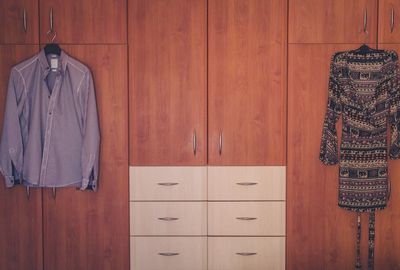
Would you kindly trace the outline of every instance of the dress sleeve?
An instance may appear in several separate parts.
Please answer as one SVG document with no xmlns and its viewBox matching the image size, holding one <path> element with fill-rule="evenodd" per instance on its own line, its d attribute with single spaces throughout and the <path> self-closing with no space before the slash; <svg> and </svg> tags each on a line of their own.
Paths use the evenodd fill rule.
<svg viewBox="0 0 400 270">
<path fill-rule="evenodd" d="M 386 87 L 389 94 L 389 119 L 391 134 L 389 157 L 392 159 L 398 159 L 400 156 L 400 138 L 399 134 L 400 128 L 400 100 L 399 77 L 400 75 L 399 70 L 399 66 L 397 53 L 394 51 L 390 51 L 391 59 L 385 73 L 388 73 L 388 78 L 385 83 L 385 87 Z"/>
<path fill-rule="evenodd" d="M 324 164 L 329 165 L 333 165 L 338 163 L 338 141 L 336 128 L 336 124 L 338 120 L 342 110 L 340 99 L 340 87 L 338 79 L 339 70 L 335 62 L 337 54 L 334 54 L 331 60 L 329 77 L 328 90 L 328 98 L 327 105 L 323 127 L 321 143 L 320 148 L 320 159 Z"/>
</svg>

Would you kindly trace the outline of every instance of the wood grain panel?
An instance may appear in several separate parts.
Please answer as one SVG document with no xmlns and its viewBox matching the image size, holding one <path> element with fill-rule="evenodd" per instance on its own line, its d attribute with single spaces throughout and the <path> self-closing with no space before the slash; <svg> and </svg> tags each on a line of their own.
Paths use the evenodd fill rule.
<svg viewBox="0 0 400 270">
<path fill-rule="evenodd" d="M 377 0 L 359 0 L 355 1 L 337 0 L 289 0 L 289 43 L 361 43 L 376 42 L 377 28 L 377 9 L 378 5 Z M 364 12 L 367 11 L 367 17 L 366 32 L 364 32 Z"/>
<path fill-rule="evenodd" d="M 67 53 L 86 64 L 91 70 L 94 78 L 101 130 L 101 147 L 99 183 L 98 192 L 78 191 L 72 188 L 58 189 L 56 200 L 52 198 L 50 190 L 44 191 L 43 201 L 44 207 L 44 233 L 45 269 L 56 269 L 60 270 L 81 269 L 129 269 L 129 250 L 128 169 L 128 161 L 127 94 L 126 45 L 72 45 L 63 47 Z"/>
<path fill-rule="evenodd" d="M 400 43 L 400 0 L 379 0 L 379 9 L 378 32 L 378 43 Z"/>
<path fill-rule="evenodd" d="M 376 232 L 375 255 L 375 269 L 400 270 L 400 189 L 400 160 L 389 160 L 389 178 L 391 185 L 391 195 L 388 206 L 385 210 L 378 212 L 376 216 Z M 379 44 L 379 48 L 395 50 L 400 54 L 400 44 L 384 44 L 386 45 Z"/>
<path fill-rule="evenodd" d="M 39 44 L 38 9 L 38 0 L 2 0 L 0 3 L 0 44 Z M 24 27 L 24 18 L 23 20 L 24 8 L 26 12 L 26 33 Z"/>
<path fill-rule="evenodd" d="M 285 145 L 286 131 L 286 28 L 287 22 L 286 1 L 276 0 L 267 1 L 259 0 L 241 0 L 237 1 L 225 0 L 210 0 L 208 4 L 208 34 L 209 61 L 208 76 L 208 123 L 209 127 L 208 142 L 208 151 L 209 164 L 214 165 L 285 165 L 286 156 Z M 222 152 L 219 151 L 219 144 L 222 132 Z"/>
<path fill-rule="evenodd" d="M 130 93 L 130 165 L 202 165 L 206 163 L 206 97 L 207 93 L 206 86 L 206 0 L 189 1 L 185 0 L 131 0 L 129 4 L 129 29 Z M 196 130 L 196 154 L 193 148 L 193 137 Z"/>
<path fill-rule="evenodd" d="M 287 269 L 354 269 L 355 261 L 356 214 L 339 208 L 338 203 L 338 166 L 325 166 L 319 160 L 319 151 L 323 121 L 326 109 L 328 80 L 330 60 L 333 52 L 357 48 L 359 45 L 344 44 L 338 45 L 298 44 L 289 46 L 288 102 L 288 156 L 287 179 Z M 363 220 L 364 237 L 362 241 L 363 259 L 367 253 L 366 238 L 367 225 L 365 216 Z"/>
<path fill-rule="evenodd" d="M 40 189 L 31 189 L 31 195 L 29 201 L 26 196 L 25 188 L 21 186 L 10 189 L 6 189 L 4 183 L 4 178 L 0 176 L 0 269 L 15 270 L 26 269 L 39 270 L 43 269 L 42 238 L 42 194 Z M 3 119 L 5 104 L 5 99 L 10 71 L 11 67 L 37 53 L 39 48 L 37 45 L 1 45 L 0 48 L 0 116 L 0 135 L 3 127 Z"/>
<path fill-rule="evenodd" d="M 47 33 L 50 28 L 49 12 L 52 7 L 53 11 L 53 27 L 57 34 L 55 41 L 59 43 L 80 44 L 97 43 L 127 43 L 126 35 L 127 31 L 126 14 L 126 0 L 95 0 L 75 1 L 53 0 L 40 0 L 40 43 L 48 43 Z"/>
</svg>

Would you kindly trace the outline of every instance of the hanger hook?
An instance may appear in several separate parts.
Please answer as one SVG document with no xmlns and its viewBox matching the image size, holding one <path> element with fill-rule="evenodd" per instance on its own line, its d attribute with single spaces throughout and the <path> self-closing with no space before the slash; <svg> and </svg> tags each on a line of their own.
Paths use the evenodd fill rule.
<svg viewBox="0 0 400 270">
<path fill-rule="evenodd" d="M 54 41 L 57 35 L 56 31 L 50 30 L 47 31 L 47 37 L 49 42 L 50 40 L 50 43 L 54 43 Z"/>
</svg>

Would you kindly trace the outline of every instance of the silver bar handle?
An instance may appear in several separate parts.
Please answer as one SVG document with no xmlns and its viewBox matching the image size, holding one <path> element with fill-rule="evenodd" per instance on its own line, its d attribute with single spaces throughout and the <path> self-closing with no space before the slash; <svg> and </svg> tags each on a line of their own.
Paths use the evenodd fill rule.
<svg viewBox="0 0 400 270">
<path fill-rule="evenodd" d="M 54 186 L 52 189 L 52 196 L 55 201 L 56 198 L 56 189 Z"/>
<path fill-rule="evenodd" d="M 166 186 L 174 186 L 180 184 L 176 182 L 160 182 L 158 183 L 157 184 L 157 185 Z"/>
<path fill-rule="evenodd" d="M 258 218 L 254 217 L 236 217 L 236 219 L 241 220 L 249 221 L 251 220 L 255 220 Z"/>
<path fill-rule="evenodd" d="M 394 27 L 394 10 L 392 6 L 391 10 L 390 25 L 390 32 L 393 33 Z"/>
<path fill-rule="evenodd" d="M 181 253 L 169 252 L 160 252 L 162 253 L 158 253 L 158 255 L 163 256 L 167 256 L 168 257 L 172 256 L 176 256 L 180 254 Z"/>
<path fill-rule="evenodd" d="M 53 16 L 53 8 L 50 8 L 49 14 L 50 30 L 52 32 L 54 31 Z"/>
<path fill-rule="evenodd" d="M 28 186 L 26 186 L 26 194 L 28 201 L 30 198 L 30 187 Z"/>
<path fill-rule="evenodd" d="M 158 218 L 158 220 L 167 221 L 174 221 L 179 220 L 179 218 L 173 217 L 160 217 L 162 218 Z"/>
<path fill-rule="evenodd" d="M 193 151 L 194 155 L 196 155 L 197 149 L 197 138 L 196 129 L 194 129 L 193 136 Z"/>
<path fill-rule="evenodd" d="M 235 184 L 243 186 L 251 186 L 259 184 L 256 182 L 238 182 Z"/>
<path fill-rule="evenodd" d="M 255 252 L 237 252 L 236 255 L 245 256 L 250 256 L 257 255 L 257 253 Z"/>
<path fill-rule="evenodd" d="M 219 155 L 223 154 L 222 153 L 223 135 L 222 130 L 219 135 Z"/>
<path fill-rule="evenodd" d="M 23 24 L 24 32 L 27 33 L 27 15 L 25 7 L 23 10 Z"/>
<path fill-rule="evenodd" d="M 364 33 L 367 33 L 368 32 L 367 29 L 368 13 L 367 9 L 366 7 L 364 11 L 363 22 L 363 29 Z"/>
</svg>

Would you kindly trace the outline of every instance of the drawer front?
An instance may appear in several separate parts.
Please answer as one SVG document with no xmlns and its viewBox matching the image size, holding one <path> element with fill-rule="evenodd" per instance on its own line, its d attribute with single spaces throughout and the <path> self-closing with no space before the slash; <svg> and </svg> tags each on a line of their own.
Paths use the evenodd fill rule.
<svg viewBox="0 0 400 270">
<path fill-rule="evenodd" d="M 131 235 L 207 235 L 207 202 L 130 202 L 130 226 Z"/>
<path fill-rule="evenodd" d="M 211 166 L 208 169 L 208 199 L 211 200 L 285 200 L 286 178 L 286 168 L 282 166 Z"/>
<path fill-rule="evenodd" d="M 131 237 L 131 270 L 138 270 L 207 270 L 207 241 L 206 237 Z"/>
<path fill-rule="evenodd" d="M 207 167 L 138 167 L 130 167 L 130 200 L 135 201 L 153 201 L 176 200 L 207 200 Z"/>
<path fill-rule="evenodd" d="M 209 235 L 245 235 L 268 236 L 281 236 L 285 235 L 285 202 L 208 202 L 208 231 Z"/>
<path fill-rule="evenodd" d="M 211 270 L 285 270 L 285 237 L 210 237 L 208 240 L 208 269 Z"/>
</svg>

